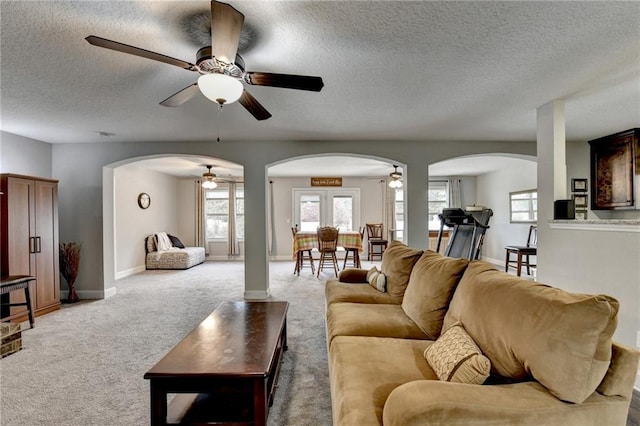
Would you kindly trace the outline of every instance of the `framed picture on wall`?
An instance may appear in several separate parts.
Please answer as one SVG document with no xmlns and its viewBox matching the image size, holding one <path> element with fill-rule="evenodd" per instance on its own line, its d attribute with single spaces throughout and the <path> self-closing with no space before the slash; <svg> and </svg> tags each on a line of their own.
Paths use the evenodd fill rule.
<svg viewBox="0 0 640 426">
<path fill-rule="evenodd" d="M 588 204 L 588 195 L 586 194 L 577 193 L 572 195 L 572 196 L 576 210 L 581 209 L 581 208 L 586 209 Z"/>
<path fill-rule="evenodd" d="M 587 219 L 587 210 L 585 209 L 576 209 L 575 212 L 575 219 L 578 220 L 583 220 Z"/>
<path fill-rule="evenodd" d="M 574 178 L 572 179 L 571 180 L 571 192 L 587 192 L 588 184 L 588 180 L 585 178 Z"/>
</svg>

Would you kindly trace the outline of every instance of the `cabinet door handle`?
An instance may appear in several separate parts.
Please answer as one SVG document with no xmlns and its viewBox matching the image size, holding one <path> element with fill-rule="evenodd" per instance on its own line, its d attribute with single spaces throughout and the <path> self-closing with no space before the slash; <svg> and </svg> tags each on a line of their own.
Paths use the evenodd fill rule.
<svg viewBox="0 0 640 426">
<path fill-rule="evenodd" d="M 41 253 L 41 237 L 37 236 L 39 237 L 35 237 L 36 245 L 36 253 Z"/>
<path fill-rule="evenodd" d="M 29 253 L 35 253 L 35 237 L 29 237 Z"/>
</svg>

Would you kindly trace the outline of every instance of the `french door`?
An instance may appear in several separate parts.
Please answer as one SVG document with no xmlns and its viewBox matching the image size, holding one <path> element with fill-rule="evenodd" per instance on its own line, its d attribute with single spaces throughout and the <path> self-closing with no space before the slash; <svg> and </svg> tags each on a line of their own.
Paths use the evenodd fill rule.
<svg viewBox="0 0 640 426">
<path fill-rule="evenodd" d="M 360 188 L 341 189 L 293 189 L 294 210 L 293 214 L 294 223 L 298 225 L 300 231 L 315 231 L 320 226 L 333 226 L 338 228 L 342 231 L 348 231 L 357 230 L 360 225 Z"/>
</svg>

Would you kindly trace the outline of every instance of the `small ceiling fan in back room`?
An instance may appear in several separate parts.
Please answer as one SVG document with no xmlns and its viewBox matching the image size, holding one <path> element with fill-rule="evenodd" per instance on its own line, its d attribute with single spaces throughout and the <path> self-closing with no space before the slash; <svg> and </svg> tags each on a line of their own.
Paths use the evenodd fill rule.
<svg viewBox="0 0 640 426">
<path fill-rule="evenodd" d="M 243 83 L 250 85 L 276 87 L 319 92 L 324 85 L 321 77 L 246 71 L 244 60 L 237 52 L 245 16 L 230 5 L 216 1 L 211 1 L 211 46 L 205 46 L 197 51 L 195 64 L 154 52 L 92 35 L 85 38 L 92 45 L 154 60 L 201 74 L 196 82 L 165 99 L 159 104 L 169 107 L 179 106 L 201 92 L 208 98 L 221 106 L 237 101 L 258 120 L 270 119 L 271 114 L 244 88 Z"/>
</svg>

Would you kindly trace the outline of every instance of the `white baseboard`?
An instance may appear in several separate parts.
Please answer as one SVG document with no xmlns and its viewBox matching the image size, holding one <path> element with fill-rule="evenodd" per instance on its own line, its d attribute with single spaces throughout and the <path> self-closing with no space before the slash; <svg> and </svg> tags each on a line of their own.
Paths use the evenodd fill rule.
<svg viewBox="0 0 640 426">
<path fill-rule="evenodd" d="M 483 256 L 481 256 L 481 260 L 485 261 L 486 262 L 491 263 L 495 265 L 501 265 L 504 269 L 504 260 L 500 260 L 487 257 Z"/>
<path fill-rule="evenodd" d="M 244 294 L 244 298 L 248 300 L 264 300 L 269 298 L 269 290 L 245 290 Z"/>
<path fill-rule="evenodd" d="M 116 287 L 112 287 L 105 290 L 78 290 L 77 292 L 79 299 L 88 300 L 96 300 L 105 299 L 114 296 L 117 292 Z M 68 296 L 68 290 L 60 290 L 60 299 L 65 300 Z"/>
<path fill-rule="evenodd" d="M 145 265 L 140 265 L 142 266 L 139 266 L 115 273 L 114 278 L 116 280 L 124 278 L 145 271 L 146 269 Z"/>
</svg>

